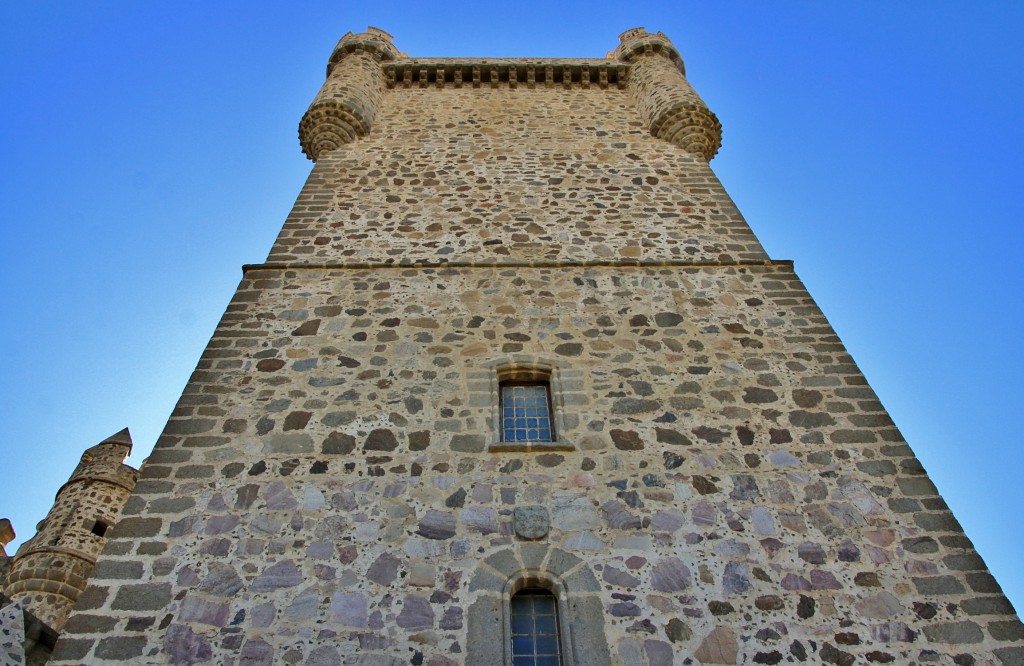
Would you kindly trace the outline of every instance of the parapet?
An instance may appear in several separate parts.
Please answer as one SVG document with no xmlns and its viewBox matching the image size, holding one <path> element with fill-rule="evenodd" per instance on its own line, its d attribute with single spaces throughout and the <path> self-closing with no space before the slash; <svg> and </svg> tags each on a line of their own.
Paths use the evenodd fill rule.
<svg viewBox="0 0 1024 666">
<path fill-rule="evenodd" d="M 314 161 L 325 154 L 370 133 L 386 89 L 419 88 L 590 88 L 627 88 L 651 134 L 709 161 L 721 146 L 721 124 L 686 80 L 684 63 L 677 49 L 663 33 L 649 33 L 643 28 L 635 28 L 620 34 L 620 45 L 604 59 L 579 59 L 409 58 L 395 48 L 390 34 L 372 27 L 363 33 L 345 35 L 331 54 L 327 68 L 327 79 L 299 124 L 299 138 L 304 153 Z"/>
<path fill-rule="evenodd" d="M 347 56 L 354 54 L 369 54 L 380 62 L 390 61 L 402 56 L 393 45 L 393 37 L 388 33 L 375 27 L 368 27 L 366 33 L 348 33 L 340 39 L 329 59 L 327 67 L 327 77 L 330 77 L 336 65 Z"/>
<path fill-rule="evenodd" d="M 608 53 L 608 59 L 626 62 L 635 62 L 642 56 L 655 54 L 667 58 L 678 68 L 679 72 L 685 76 L 685 68 L 683 60 L 679 52 L 671 41 L 662 33 L 648 33 L 644 27 L 637 27 L 626 31 L 619 35 L 620 44 L 615 50 Z"/>
</svg>

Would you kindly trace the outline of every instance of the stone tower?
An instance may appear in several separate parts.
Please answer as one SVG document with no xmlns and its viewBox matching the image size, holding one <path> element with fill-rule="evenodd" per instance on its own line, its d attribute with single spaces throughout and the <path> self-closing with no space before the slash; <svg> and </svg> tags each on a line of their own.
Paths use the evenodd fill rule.
<svg viewBox="0 0 1024 666">
<path fill-rule="evenodd" d="M 2 592 L 58 633 L 62 629 L 76 601 L 82 592 L 107 539 L 107 533 L 117 522 L 123 507 L 134 487 L 139 472 L 123 463 L 133 447 L 129 431 L 125 429 L 85 451 L 71 477 L 59 490 L 52 508 L 38 526 L 36 535 L 22 544 L 15 557 Z"/>
<path fill-rule="evenodd" d="M 686 80 L 682 58 L 666 36 L 631 29 L 605 59 L 420 59 L 403 56 L 381 30 L 346 35 L 330 56 L 326 82 L 300 123 L 300 143 L 315 166 L 265 263 L 245 267 L 240 285 L 152 454 L 54 655 L 54 663 L 369 664 L 630 664 L 869 663 L 1018 664 L 1024 662 L 1024 627 L 788 261 L 770 260 L 710 168 L 722 127 Z"/>
</svg>

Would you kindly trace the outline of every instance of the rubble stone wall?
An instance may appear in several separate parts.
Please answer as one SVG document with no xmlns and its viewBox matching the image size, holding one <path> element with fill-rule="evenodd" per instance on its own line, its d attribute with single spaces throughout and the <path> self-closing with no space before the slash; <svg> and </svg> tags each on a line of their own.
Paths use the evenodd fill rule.
<svg viewBox="0 0 1024 666">
<path fill-rule="evenodd" d="M 127 650 L 123 633 L 131 622 L 161 629 L 131 636 L 134 654 L 210 652 L 219 660 L 253 654 L 312 659 L 313 654 L 423 654 L 427 663 L 447 664 L 473 648 L 466 638 L 466 612 L 484 591 L 467 588 L 482 561 L 498 551 L 525 547 L 513 534 L 512 512 L 518 505 L 543 506 L 551 516 L 548 543 L 584 560 L 599 579 L 607 643 L 625 664 L 644 653 L 651 664 L 695 654 L 713 632 L 747 659 L 783 655 L 907 661 L 925 653 L 989 657 L 1020 629 L 1011 608 L 841 344 L 787 264 L 758 267 L 512 268 L 250 271 L 147 467 L 89 591 L 58 654 L 84 658 L 90 649 Z M 559 405 L 571 450 L 531 454 L 491 452 L 491 405 L 472 397 L 486 394 L 484 360 L 517 354 L 559 360 L 574 372 Z"/>
<path fill-rule="evenodd" d="M 403 265 L 451 262 L 506 263 L 512 260 L 536 262 L 738 261 L 767 259 L 763 249 L 704 160 L 654 138 L 638 114 L 630 92 L 614 88 L 400 88 L 387 91 L 370 137 L 321 156 L 268 258 L 273 262 L 377 263 Z"/>
</svg>

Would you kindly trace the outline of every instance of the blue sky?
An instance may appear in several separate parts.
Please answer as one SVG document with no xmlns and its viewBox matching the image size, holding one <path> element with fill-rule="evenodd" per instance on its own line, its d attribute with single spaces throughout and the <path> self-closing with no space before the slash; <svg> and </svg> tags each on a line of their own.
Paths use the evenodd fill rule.
<svg viewBox="0 0 1024 666">
<path fill-rule="evenodd" d="M 322 82 L 327 58 L 340 35 L 374 25 L 393 33 L 397 47 L 415 56 L 602 56 L 617 45 L 617 34 L 636 25 L 667 33 L 684 55 L 690 80 L 724 124 L 724 146 L 711 164 L 774 259 L 790 258 L 1017 608 L 1024 604 L 1024 577 L 1018 571 L 1024 503 L 1024 455 L 1021 451 L 1021 315 L 1024 122 L 1024 3 L 759 2 L 493 3 L 198 2 L 150 3 L 111 0 L 103 3 L 10 3 L 0 10 L 0 223 L 6 255 L 0 266 L 3 293 L 0 446 L 0 515 L 12 518 L 20 540 L 29 537 L 84 449 L 128 425 L 137 444 L 131 462 L 137 466 L 150 450 L 241 276 L 240 265 L 262 261 L 311 167 L 295 138 L 299 119 Z"/>
</svg>

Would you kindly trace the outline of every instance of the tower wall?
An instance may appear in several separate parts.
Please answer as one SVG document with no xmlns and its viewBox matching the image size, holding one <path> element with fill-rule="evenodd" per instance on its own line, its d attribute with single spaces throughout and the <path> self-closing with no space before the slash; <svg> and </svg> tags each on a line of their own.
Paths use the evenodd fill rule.
<svg viewBox="0 0 1024 666">
<path fill-rule="evenodd" d="M 546 585 L 558 594 L 576 664 L 760 663 L 1018 663 L 1023 653 L 1020 621 L 789 263 L 769 260 L 699 151 L 659 137 L 639 87 L 629 81 L 637 64 L 614 55 L 611 60 L 504 61 L 404 60 L 377 63 L 385 84 L 365 136 L 323 151 L 265 264 L 246 267 L 241 283 L 142 474 L 116 533 L 57 647 L 55 663 L 113 663 L 126 660 L 184 663 L 492 664 L 507 644 L 501 615 L 517 585 Z M 556 441 L 512 448 L 499 435 L 498 388 L 509 367 L 547 375 L 558 429 Z"/>
<path fill-rule="evenodd" d="M 505 83 L 500 86 L 398 85 L 388 91 L 378 109 L 378 122 L 369 138 L 321 156 L 269 256 L 268 261 L 362 265 L 417 265 L 433 263 L 585 262 L 764 261 L 768 257 L 704 159 L 679 150 L 667 150 L 665 142 L 652 138 L 627 89 L 555 85 L 511 88 Z"/>
</svg>

